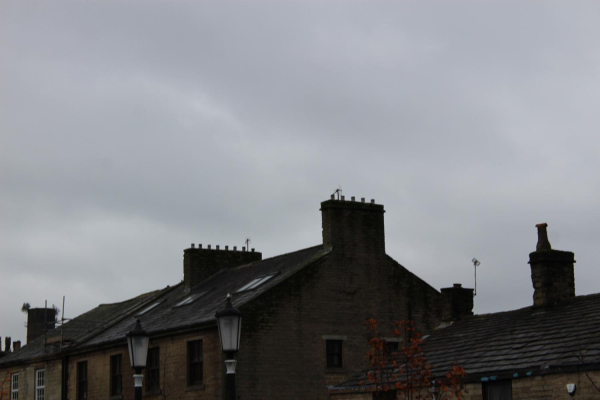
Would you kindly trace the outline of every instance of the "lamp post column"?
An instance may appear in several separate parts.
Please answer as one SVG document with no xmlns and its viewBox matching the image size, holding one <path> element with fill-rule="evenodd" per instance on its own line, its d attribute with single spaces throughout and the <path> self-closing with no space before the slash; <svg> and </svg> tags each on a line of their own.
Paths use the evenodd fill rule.
<svg viewBox="0 0 600 400">
<path fill-rule="evenodd" d="M 236 400 L 236 376 L 235 369 L 237 362 L 234 358 L 234 353 L 228 352 L 230 353 L 226 353 L 226 358 L 225 362 L 226 366 L 226 400 Z"/>
<path fill-rule="evenodd" d="M 142 400 L 142 387 L 143 377 L 142 372 L 146 365 L 149 341 L 149 336 L 147 332 L 142 329 L 140 320 L 138 319 L 134 328 L 132 331 L 128 332 L 126 336 L 127 340 L 131 365 L 135 372 L 134 376 L 134 382 L 135 400 Z"/>
<path fill-rule="evenodd" d="M 239 351 L 239 347 L 241 334 L 241 325 L 242 315 L 240 311 L 234 307 L 231 301 L 231 295 L 228 294 L 225 307 L 217 311 L 215 315 L 220 335 L 222 350 L 225 355 L 226 376 L 225 381 L 226 400 L 236 400 L 236 380 L 235 371 L 237 362 L 234 355 Z"/>
<path fill-rule="evenodd" d="M 142 369 L 140 368 L 136 368 L 134 376 L 134 384 L 135 396 L 135 400 L 142 400 L 143 395 L 142 390 L 143 382 L 143 378 Z"/>
</svg>

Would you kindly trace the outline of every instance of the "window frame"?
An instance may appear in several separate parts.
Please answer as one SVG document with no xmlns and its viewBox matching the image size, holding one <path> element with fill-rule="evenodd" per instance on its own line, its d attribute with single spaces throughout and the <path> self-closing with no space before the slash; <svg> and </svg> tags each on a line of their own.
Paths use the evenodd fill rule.
<svg viewBox="0 0 600 400">
<path fill-rule="evenodd" d="M 190 387 L 202 386 L 204 382 L 203 381 L 204 376 L 203 371 L 203 340 L 199 339 L 200 340 L 187 341 L 187 386 Z M 198 378 L 193 375 L 198 375 L 199 372 L 200 379 L 196 379 Z"/>
<path fill-rule="evenodd" d="M 122 373 L 122 354 L 116 354 L 111 356 L 110 357 L 110 396 L 118 396 L 123 394 Z"/>
<path fill-rule="evenodd" d="M 147 393 L 156 393 L 160 392 L 160 347 L 153 347 L 148 349 L 147 365 L 146 370 L 147 368 L 146 389 L 145 387 Z"/>
<path fill-rule="evenodd" d="M 83 400 L 88 399 L 88 375 L 87 361 L 82 361 L 77 363 L 76 388 L 76 400 Z"/>
<path fill-rule="evenodd" d="M 13 373 L 11 376 L 11 384 L 10 399 L 13 400 L 18 400 L 19 396 L 19 373 Z"/>
<path fill-rule="evenodd" d="M 39 370 L 35 370 L 35 381 L 34 388 L 35 386 L 34 399 L 37 400 L 45 400 L 45 369 L 37 369 Z M 40 383 L 41 380 L 41 385 Z"/>
<path fill-rule="evenodd" d="M 343 339 L 326 339 L 326 368 L 343 368 Z"/>
<path fill-rule="evenodd" d="M 509 390 L 510 396 L 504 400 L 512 400 L 512 381 L 510 378 L 505 380 L 492 381 L 482 382 L 481 388 L 482 386 L 482 396 L 483 400 L 487 400 L 490 399 L 489 395 L 490 390 L 499 390 L 497 391 L 505 390 Z"/>
</svg>

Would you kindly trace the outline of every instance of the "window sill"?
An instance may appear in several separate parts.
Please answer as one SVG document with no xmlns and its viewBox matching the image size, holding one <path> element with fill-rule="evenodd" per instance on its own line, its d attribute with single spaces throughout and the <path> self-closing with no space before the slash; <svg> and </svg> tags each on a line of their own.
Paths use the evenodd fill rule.
<svg viewBox="0 0 600 400">
<path fill-rule="evenodd" d="M 205 385 L 203 384 L 199 384 L 197 385 L 187 386 L 185 390 L 186 392 L 195 391 L 203 390 L 205 389 Z"/>
<path fill-rule="evenodd" d="M 340 367 L 329 367 L 325 369 L 325 373 L 328 374 L 346 374 L 349 372 L 346 368 Z"/>
<path fill-rule="evenodd" d="M 148 390 L 144 391 L 144 397 L 149 396 L 153 396 L 160 395 L 161 393 L 160 389 L 150 389 L 152 390 Z"/>
</svg>

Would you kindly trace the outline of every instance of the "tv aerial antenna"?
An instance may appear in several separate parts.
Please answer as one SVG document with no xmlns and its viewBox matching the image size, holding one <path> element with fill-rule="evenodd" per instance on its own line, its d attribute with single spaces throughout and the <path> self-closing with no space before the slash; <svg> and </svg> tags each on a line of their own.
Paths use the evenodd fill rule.
<svg viewBox="0 0 600 400">
<path fill-rule="evenodd" d="M 480 264 L 480 262 L 475 258 L 474 258 L 471 260 L 474 266 L 474 269 L 475 287 L 473 296 L 476 296 L 477 292 L 477 285 L 476 274 L 477 268 Z"/>
<path fill-rule="evenodd" d="M 341 192 L 342 194 L 342 188 L 340 184 L 338 187 L 338 189 L 336 189 L 332 195 L 336 195 L 337 193 L 337 200 L 341 199 L 340 198 Z"/>
<path fill-rule="evenodd" d="M 243 242 L 247 245 L 246 246 L 247 251 L 250 251 L 250 245 L 251 239 L 250 237 L 246 237 L 245 241 Z"/>
</svg>

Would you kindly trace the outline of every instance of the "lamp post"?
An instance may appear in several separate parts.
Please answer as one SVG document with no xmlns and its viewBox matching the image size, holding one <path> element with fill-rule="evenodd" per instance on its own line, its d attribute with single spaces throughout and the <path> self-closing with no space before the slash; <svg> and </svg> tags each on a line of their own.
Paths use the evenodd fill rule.
<svg viewBox="0 0 600 400">
<path fill-rule="evenodd" d="M 241 322 L 242 316 L 240 311 L 231 304 L 231 296 L 229 293 L 227 297 L 227 302 L 224 308 L 216 312 L 216 316 L 223 353 L 226 355 L 225 366 L 226 364 L 226 400 L 236 400 L 235 371 L 237 361 L 234 359 L 235 355 L 239 350 L 240 339 L 241 335 Z"/>
<path fill-rule="evenodd" d="M 146 363 L 148 351 L 149 337 L 148 333 L 142 329 L 139 318 L 133 330 L 127 333 L 127 338 L 130 360 L 132 368 L 135 370 L 134 378 L 135 400 L 142 400 L 142 385 L 143 379 L 142 370 L 146 367 Z"/>
</svg>

